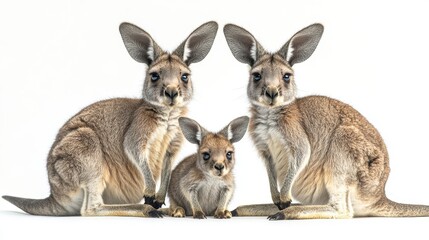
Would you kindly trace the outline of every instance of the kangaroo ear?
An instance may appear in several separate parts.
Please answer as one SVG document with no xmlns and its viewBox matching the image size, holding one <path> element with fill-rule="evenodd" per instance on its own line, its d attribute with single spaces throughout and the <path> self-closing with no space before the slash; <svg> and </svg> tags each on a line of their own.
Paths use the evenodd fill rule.
<svg viewBox="0 0 429 240">
<path fill-rule="evenodd" d="M 241 117 L 237 118 L 232 121 L 222 130 L 219 132 L 222 134 L 230 141 L 233 143 L 241 140 L 246 132 L 248 127 L 249 119 L 246 115 Z"/>
<path fill-rule="evenodd" d="M 143 63 L 149 65 L 156 59 L 160 56 L 163 51 L 156 43 L 149 34 L 140 28 L 130 23 L 123 22 L 125 23 L 120 24 L 119 29 L 121 35 L 126 48 L 132 58 L 138 62 Z"/>
<path fill-rule="evenodd" d="M 266 52 L 262 47 L 253 36 L 253 35 L 246 30 L 236 25 L 230 24 L 225 25 L 223 30 L 229 47 L 232 53 L 237 60 L 243 63 L 249 64 L 251 66 Z"/>
<path fill-rule="evenodd" d="M 178 121 L 179 121 L 179 125 L 181 129 L 183 134 L 188 141 L 195 144 L 200 144 L 202 139 L 205 135 L 206 134 L 206 130 L 200 126 L 197 122 L 189 118 L 184 117 L 180 117 Z"/>
<path fill-rule="evenodd" d="M 179 56 L 188 66 L 192 63 L 198 62 L 202 60 L 206 57 L 210 50 L 213 44 L 218 28 L 218 24 L 213 21 L 204 24 L 199 27 L 191 33 L 185 41 L 181 43 L 173 53 Z"/>
<path fill-rule="evenodd" d="M 324 29 L 323 25 L 316 23 L 305 28 L 295 34 L 277 53 L 283 57 L 292 67 L 295 63 L 299 63 L 308 59 L 312 54 L 315 50 L 321 38 Z"/>
</svg>

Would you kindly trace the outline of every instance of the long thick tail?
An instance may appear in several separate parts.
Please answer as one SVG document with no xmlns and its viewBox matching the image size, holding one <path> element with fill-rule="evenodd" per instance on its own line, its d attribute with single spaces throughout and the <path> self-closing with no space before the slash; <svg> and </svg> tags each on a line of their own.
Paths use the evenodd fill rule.
<svg viewBox="0 0 429 240">
<path fill-rule="evenodd" d="M 373 212 L 370 216 L 385 217 L 429 217 L 429 206 L 424 205 L 420 205 L 408 204 L 397 203 L 388 199 L 385 199 L 373 207 Z"/>
<path fill-rule="evenodd" d="M 72 215 L 65 210 L 62 206 L 58 204 L 56 200 L 51 195 L 44 199 L 30 199 L 8 196 L 1 196 L 6 200 L 13 204 L 22 210 L 28 213 L 33 215 L 54 216 L 65 216 Z"/>
<path fill-rule="evenodd" d="M 236 209 L 231 212 L 233 216 L 269 216 L 274 214 L 278 212 L 279 210 L 277 206 L 273 204 L 256 204 L 252 205 L 245 205 L 237 207 Z"/>
</svg>

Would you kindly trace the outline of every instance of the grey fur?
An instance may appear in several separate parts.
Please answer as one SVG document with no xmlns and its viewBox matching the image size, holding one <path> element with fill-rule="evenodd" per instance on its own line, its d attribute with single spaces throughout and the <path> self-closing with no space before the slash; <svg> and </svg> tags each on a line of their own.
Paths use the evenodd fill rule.
<svg viewBox="0 0 429 240">
<path fill-rule="evenodd" d="M 180 118 L 180 124 L 182 131 L 192 143 L 198 143 L 198 152 L 184 159 L 172 172 L 171 182 L 168 193 L 170 201 L 170 208 L 166 212 L 175 217 L 182 217 L 191 215 L 195 218 L 206 218 L 206 215 L 218 218 L 229 218 L 233 215 L 227 210 L 227 206 L 231 199 L 234 189 L 234 178 L 232 174 L 232 170 L 235 163 L 234 148 L 228 136 L 237 136 L 233 139 L 239 141 L 246 132 L 249 120 L 249 117 L 242 117 L 234 120 L 221 131 L 217 133 L 213 133 L 206 131 L 201 135 L 201 129 L 203 129 L 196 121 L 186 118 Z M 209 159 L 204 159 L 204 154 L 209 154 Z M 229 128 L 229 133 L 225 130 Z M 188 137 L 192 135 L 196 137 Z"/>
<path fill-rule="evenodd" d="M 189 64 L 184 62 L 182 56 L 168 53 L 160 49 L 154 40 L 143 30 L 129 23 L 122 23 L 119 28 L 127 50 L 136 61 L 148 64 L 148 70 L 144 82 L 142 99 L 116 98 L 98 102 L 86 107 L 66 122 L 59 132 L 48 155 L 47 166 L 51 195 L 42 201 L 4 196 L 2 197 L 28 213 L 36 215 L 47 215 L 124 216 L 161 217 L 160 212 L 156 211 L 164 202 L 170 178 L 172 164 L 184 139 L 179 129 L 178 118 L 187 113 L 187 104 L 191 99 L 193 91 L 190 76 L 187 82 L 180 80 L 183 74 L 190 74 Z M 198 43 L 189 47 L 194 54 L 203 58 L 207 55 L 217 30 L 217 24 L 213 21 L 200 26 L 197 37 L 192 34 L 185 41 L 191 39 Z M 161 178 L 160 188 L 156 193 L 156 183 Z M 152 81 L 153 73 L 158 73 L 159 79 Z M 198 44 L 206 46 L 201 52 Z M 139 204 L 144 197 L 146 204 Z M 174 97 L 167 94 L 174 93 Z"/>
<path fill-rule="evenodd" d="M 296 86 L 292 65 L 304 61 L 311 56 L 317 45 L 323 32 L 322 24 L 314 24 L 298 32 L 277 52 L 273 54 L 262 51 L 259 43 L 257 54 L 249 50 L 249 42 L 257 43 L 256 39 L 247 31 L 240 27 L 228 23 L 223 29 L 232 53 L 238 60 L 251 65 L 248 89 L 248 97 L 251 103 L 251 118 L 249 126 L 249 132 L 265 164 L 269 180 L 272 200 L 281 211 L 274 214 L 273 204 L 239 206 L 233 213 L 239 216 L 251 216 L 270 215 L 270 220 L 322 218 L 350 218 L 356 216 L 379 216 L 396 217 L 429 216 L 429 206 L 401 204 L 390 201 L 385 194 L 385 185 L 390 171 L 389 158 L 385 144 L 375 127 L 351 106 L 331 98 L 320 96 L 296 97 Z M 290 206 L 293 197 L 304 205 Z M 255 62 L 247 60 L 254 58 Z"/>
</svg>

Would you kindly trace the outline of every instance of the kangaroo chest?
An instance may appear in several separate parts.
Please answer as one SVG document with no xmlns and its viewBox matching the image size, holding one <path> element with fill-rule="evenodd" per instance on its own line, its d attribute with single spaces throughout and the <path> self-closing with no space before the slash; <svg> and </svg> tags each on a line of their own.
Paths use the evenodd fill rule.
<svg viewBox="0 0 429 240">
<path fill-rule="evenodd" d="M 166 121 L 160 122 L 157 127 L 152 133 L 147 143 L 146 152 L 147 156 L 149 160 L 149 166 L 151 169 L 155 179 L 158 179 L 160 175 L 164 158 L 170 144 L 179 132 L 178 118 L 179 116 L 170 118 Z"/>
<path fill-rule="evenodd" d="M 272 158 L 277 177 L 278 183 L 281 184 L 283 183 L 287 173 L 288 167 L 288 161 L 293 157 L 289 146 L 283 132 L 278 123 L 278 118 L 274 116 L 269 117 L 260 118 L 257 123 L 253 134 L 253 138 L 256 145 L 260 151 L 268 151 Z"/>
<path fill-rule="evenodd" d="M 215 211 L 217 208 L 221 192 L 227 186 L 222 180 L 214 178 L 215 177 L 208 177 L 208 178 L 204 180 L 200 183 L 200 187 L 198 191 L 198 199 L 201 207 L 204 213 L 208 215 L 213 215 Z"/>
<path fill-rule="evenodd" d="M 279 115 L 270 115 L 269 113 L 265 113 L 266 115 L 263 114 L 255 116 L 254 121 L 255 126 L 252 136 L 259 151 L 268 151 L 273 160 L 274 168 L 277 178 L 278 185 L 281 187 L 283 185 L 288 173 L 288 165 L 289 161 L 294 161 L 295 153 L 288 142 L 293 140 L 287 138 L 288 130 L 291 129 L 293 130 L 293 126 L 284 125 L 283 127 L 278 124 L 289 124 L 281 121 Z M 293 198 L 304 204 L 326 204 L 328 197 L 325 184 L 326 177 L 323 168 L 322 161 L 315 161 L 311 157 L 311 150 L 309 150 L 308 156 L 308 162 L 303 163 L 300 170 L 295 173 L 296 175 L 294 182 L 292 184 L 292 194 Z"/>
</svg>

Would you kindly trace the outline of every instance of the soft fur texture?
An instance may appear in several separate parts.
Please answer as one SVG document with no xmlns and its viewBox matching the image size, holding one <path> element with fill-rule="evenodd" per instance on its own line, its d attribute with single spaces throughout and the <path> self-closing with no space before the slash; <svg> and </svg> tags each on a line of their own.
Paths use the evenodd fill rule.
<svg viewBox="0 0 429 240">
<path fill-rule="evenodd" d="M 249 117 L 242 117 L 234 120 L 219 133 L 211 133 L 204 129 L 196 122 L 190 119 L 182 118 L 179 120 L 181 128 L 185 136 L 190 142 L 198 144 L 198 152 L 186 158 L 173 170 L 168 193 L 170 204 L 169 214 L 175 217 L 193 216 L 195 218 L 204 218 L 207 216 L 213 216 L 216 218 L 229 218 L 233 215 L 226 209 L 231 199 L 234 189 L 234 178 L 232 174 L 232 170 L 235 163 L 234 150 L 232 143 L 239 141 L 244 135 L 247 129 Z M 207 153 L 209 158 L 203 159 Z M 197 135 L 200 135 L 201 140 L 198 140 Z"/>
<path fill-rule="evenodd" d="M 251 116 L 249 131 L 254 143 L 266 165 L 273 204 L 250 205 L 238 207 L 232 214 L 240 216 L 252 216 L 269 215 L 270 220 L 322 218 L 347 218 L 365 216 L 405 217 L 416 216 L 429 216 L 429 206 L 401 204 L 390 201 L 385 194 L 385 186 L 390 170 L 387 149 L 378 131 L 358 112 L 350 106 L 334 99 L 321 96 L 310 96 L 296 99 L 296 86 L 292 65 L 304 61 L 312 55 L 323 33 L 323 25 L 313 24 L 296 33 L 280 50 L 274 53 L 267 53 L 253 36 L 241 27 L 229 24 L 224 27 L 224 32 L 231 51 L 237 60 L 251 65 L 248 89 L 248 96 L 251 103 Z M 304 205 L 291 205 L 292 198 Z"/>
<path fill-rule="evenodd" d="M 147 216 L 158 217 L 162 214 L 155 210 L 164 203 L 170 178 L 172 164 L 183 141 L 183 137 L 179 129 L 178 119 L 187 113 L 186 106 L 193 94 L 189 65 L 203 59 L 208 53 L 216 35 L 217 27 L 216 22 L 208 22 L 195 30 L 184 42 L 190 41 L 194 44 L 188 46 L 192 52 L 185 59 L 180 54 L 183 50 L 183 44 L 173 53 L 164 52 L 147 32 L 130 23 L 121 23 L 120 32 L 130 56 L 139 62 L 146 64 L 148 68 L 144 83 L 142 99 L 132 99 L 118 98 L 97 102 L 85 108 L 65 123 L 59 132 L 48 156 L 47 166 L 51 195 L 45 200 L 36 200 L 4 196 L 4 198 L 28 213 L 36 215 L 74 215 L 97 216 L 107 215 L 114 216 Z M 161 178 L 160 188 L 156 194 L 156 183 Z M 183 75 L 188 76 L 187 81 L 183 81 Z M 144 197 L 146 204 L 139 204 Z"/>
</svg>

